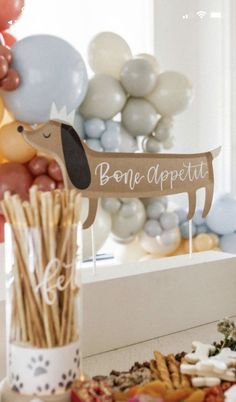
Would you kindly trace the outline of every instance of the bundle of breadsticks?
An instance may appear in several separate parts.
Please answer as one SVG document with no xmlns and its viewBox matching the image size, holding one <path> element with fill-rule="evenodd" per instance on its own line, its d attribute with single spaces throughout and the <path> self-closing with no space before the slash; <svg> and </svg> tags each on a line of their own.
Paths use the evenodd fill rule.
<svg viewBox="0 0 236 402">
<path fill-rule="evenodd" d="M 12 280 L 8 281 L 9 290 L 11 295 L 10 308 L 11 319 L 10 328 L 10 343 L 27 344 L 32 347 L 47 348 L 66 345 L 78 339 L 77 310 L 79 286 L 75 281 L 78 264 L 78 257 L 80 252 L 79 235 L 80 208 L 81 202 L 80 194 L 73 190 L 56 190 L 52 192 L 39 192 L 35 186 L 30 189 L 29 201 L 22 201 L 18 195 L 11 195 L 6 191 L 1 207 L 10 230 L 12 241 L 12 262 L 11 266 Z M 9 242 L 9 237 L 5 240 Z"/>
</svg>

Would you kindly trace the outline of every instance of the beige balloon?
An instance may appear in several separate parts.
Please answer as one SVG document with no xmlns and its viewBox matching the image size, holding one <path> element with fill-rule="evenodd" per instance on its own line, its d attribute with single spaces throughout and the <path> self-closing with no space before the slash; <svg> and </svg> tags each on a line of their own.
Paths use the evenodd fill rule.
<svg viewBox="0 0 236 402">
<path fill-rule="evenodd" d="M 115 33 L 109 32 L 101 32 L 93 38 L 89 45 L 88 52 L 88 61 L 90 66 L 95 73 L 104 73 L 112 76 L 115 78 L 119 79 L 121 69 L 127 60 L 129 60 L 132 56 L 131 50 L 126 42 L 122 37 Z"/>
<path fill-rule="evenodd" d="M 17 121 L 9 124 L 5 125 L 0 128 L 0 154 L 5 158 L 11 162 L 25 163 L 31 160 L 34 156 L 36 152 L 24 139 L 22 135 L 18 132 L 17 127 L 22 124 L 29 132 L 31 130 L 30 126 Z"/>
<path fill-rule="evenodd" d="M 122 113 L 122 122 L 125 127 L 128 131 L 130 133 L 135 136 L 144 135 L 150 134 L 154 130 L 157 123 L 158 117 L 156 110 L 154 108 L 147 100 L 143 99 L 130 98 L 127 103 Z"/>
<path fill-rule="evenodd" d="M 157 75 L 154 68 L 148 61 L 143 58 L 137 57 L 126 62 L 121 71 L 120 78 L 122 86 L 125 88 L 126 92 L 132 96 L 137 97 L 143 97 L 147 95 L 152 92 L 156 84 L 157 79 Z"/>
<path fill-rule="evenodd" d="M 142 258 L 147 255 L 147 254 L 143 248 L 141 247 L 139 238 L 137 235 L 131 242 L 125 243 L 117 243 L 116 241 L 114 248 L 114 257 L 117 262 L 121 263 L 125 263 L 138 261 Z"/>
<path fill-rule="evenodd" d="M 171 244 L 165 244 L 163 241 L 162 236 L 156 236 L 155 238 L 149 237 L 144 231 L 141 235 L 140 239 L 140 243 L 143 249 L 148 253 L 150 253 L 159 256 L 167 256 L 171 254 L 177 250 L 180 245 L 181 241 L 181 237 L 179 228 L 175 228 L 170 230 L 172 233 L 174 240 Z"/>
<path fill-rule="evenodd" d="M 177 72 L 171 71 L 160 73 L 157 79 L 157 83 L 155 88 L 153 92 L 147 96 L 147 100 L 151 103 L 162 116 L 170 116 L 181 113 L 188 105 L 191 101 L 193 97 L 193 89 L 191 84 L 187 78 L 183 75 Z"/>
<path fill-rule="evenodd" d="M 80 112 L 86 117 L 95 117 L 107 120 L 112 118 L 122 110 L 126 102 L 126 95 L 118 80 L 110 76 L 103 74 L 96 75 L 89 81 L 87 94 L 83 103 L 80 108 Z"/>
<path fill-rule="evenodd" d="M 140 54 L 139 54 L 136 56 L 142 58 L 146 60 L 151 64 L 153 68 L 157 75 L 158 74 L 160 73 L 160 65 L 158 61 L 155 56 L 150 54 L 144 53 Z"/>
</svg>

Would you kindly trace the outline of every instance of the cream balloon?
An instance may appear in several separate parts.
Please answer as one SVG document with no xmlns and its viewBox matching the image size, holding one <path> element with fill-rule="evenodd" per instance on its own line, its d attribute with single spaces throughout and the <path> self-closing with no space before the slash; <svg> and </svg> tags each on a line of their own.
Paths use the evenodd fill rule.
<svg viewBox="0 0 236 402">
<path fill-rule="evenodd" d="M 88 61 L 90 66 L 95 73 L 104 73 L 112 76 L 115 78 L 119 79 L 121 69 L 127 60 L 129 60 L 132 56 L 131 50 L 126 42 L 122 37 L 115 33 L 109 32 L 101 32 L 93 38 L 89 45 L 88 52 Z"/>
<path fill-rule="evenodd" d="M 138 199 L 132 199 L 132 209 L 133 213 L 131 215 L 127 216 L 122 209 L 116 214 L 112 216 L 112 231 L 113 235 L 120 239 L 126 240 L 131 238 L 141 230 L 144 224 L 146 219 L 146 215 L 144 206 L 142 202 Z M 129 205 L 129 202 L 126 203 Z"/>
<path fill-rule="evenodd" d="M 181 243 L 181 235 L 178 227 L 168 231 L 170 236 L 171 236 L 172 242 L 170 243 L 165 241 L 165 238 L 163 241 L 163 235 L 159 236 L 157 236 L 154 238 L 150 237 L 144 232 L 142 232 L 140 239 L 140 243 L 144 250 L 148 253 L 150 253 L 159 256 L 167 256 L 172 254 L 176 250 L 177 250 Z"/>
<path fill-rule="evenodd" d="M 5 125 L 0 128 L 0 151 L 1 155 L 11 162 L 25 163 L 31 160 L 34 156 L 36 152 L 30 145 L 28 145 L 22 136 L 18 131 L 17 128 L 19 125 L 23 125 L 27 130 L 30 130 L 30 126 L 17 122 L 12 122 L 12 123 Z"/>
<path fill-rule="evenodd" d="M 104 210 L 101 206 L 101 202 L 99 202 L 97 214 L 93 226 L 94 234 L 95 250 L 98 251 L 103 246 L 109 235 L 111 231 L 111 218 L 109 213 Z M 83 259 L 86 259 L 92 256 L 92 238 L 91 227 L 83 231 Z M 85 221 L 88 213 L 88 198 L 82 198 L 82 202 L 81 221 Z"/>
<path fill-rule="evenodd" d="M 131 242 L 127 243 L 117 243 L 116 241 L 114 248 L 114 257 L 118 263 L 125 263 L 138 261 L 142 258 L 147 254 L 141 246 L 140 243 L 139 238 L 137 235 Z"/>
<path fill-rule="evenodd" d="M 146 60 L 142 58 L 135 58 L 126 62 L 121 71 L 120 78 L 122 86 L 125 88 L 126 92 L 132 96 L 137 97 L 142 97 L 146 96 L 154 90 L 156 83 L 157 79 L 157 75 L 154 69 L 150 63 Z"/>
<path fill-rule="evenodd" d="M 143 53 L 142 54 L 138 54 L 136 57 L 144 59 L 148 61 L 152 66 L 156 73 L 157 74 L 161 73 L 160 72 L 160 65 L 158 61 L 155 56 L 151 55 L 152 54 Z"/>
<path fill-rule="evenodd" d="M 101 118 L 99 119 L 107 120 L 111 119 L 122 110 L 126 102 L 126 95 L 123 89 L 118 81 L 114 78 L 110 76 L 103 74 L 98 74 L 93 77 L 89 82 L 88 86 L 88 90 L 84 101 L 81 106 L 80 111 L 87 118 L 92 117 Z"/>
<path fill-rule="evenodd" d="M 185 110 L 188 105 L 192 99 L 193 95 L 193 89 L 191 84 L 187 78 L 183 75 L 177 72 L 172 71 L 168 71 L 160 74 L 157 79 L 157 83 L 155 88 L 153 92 L 147 96 L 147 100 L 151 103 L 162 116 L 170 116 L 178 114 Z"/>
<path fill-rule="evenodd" d="M 206 251 L 212 250 L 215 246 L 215 242 L 213 238 L 213 237 L 208 234 L 204 233 L 198 235 L 193 239 L 193 243 L 195 248 L 197 252 Z"/>
<path fill-rule="evenodd" d="M 157 113 L 153 106 L 147 101 L 143 99 L 130 98 L 127 103 L 122 113 L 122 122 L 125 127 L 131 135 L 137 136 L 142 135 L 142 136 L 150 134 L 154 130 L 157 123 L 158 117 Z"/>
</svg>

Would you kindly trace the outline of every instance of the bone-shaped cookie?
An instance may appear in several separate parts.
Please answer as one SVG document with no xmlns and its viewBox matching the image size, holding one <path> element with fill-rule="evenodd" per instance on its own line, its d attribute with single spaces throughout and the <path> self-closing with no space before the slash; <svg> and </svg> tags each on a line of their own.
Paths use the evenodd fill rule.
<svg viewBox="0 0 236 402">
<path fill-rule="evenodd" d="M 220 361 L 226 364 L 228 368 L 229 367 L 233 367 L 236 368 L 236 351 L 233 351 L 229 348 L 223 348 L 220 353 L 213 357 L 211 358 Z"/>
<path fill-rule="evenodd" d="M 186 354 L 185 356 L 185 360 L 189 363 L 197 363 L 198 361 L 207 359 L 209 356 L 210 352 L 215 352 L 215 348 L 213 345 L 201 343 L 201 342 L 194 341 L 192 344 L 192 346 L 194 350 L 194 352 Z"/>
<path fill-rule="evenodd" d="M 234 370 L 228 369 L 227 370 L 227 366 L 224 363 L 207 359 L 208 360 L 201 361 L 194 365 L 186 364 L 181 364 L 180 369 L 181 373 L 184 374 L 192 376 L 209 377 L 213 378 L 217 378 L 221 380 L 229 381 L 230 382 L 234 382 L 236 378 Z M 224 371 L 223 369 L 223 365 L 224 365 Z"/>
<path fill-rule="evenodd" d="M 212 387 L 220 384 L 221 380 L 216 377 L 193 377 L 191 380 L 193 387 L 198 387 L 196 388 L 205 387 Z"/>
<path fill-rule="evenodd" d="M 225 402 L 235 402 L 236 400 L 236 385 L 235 385 L 231 387 L 224 393 L 225 398 Z"/>
</svg>

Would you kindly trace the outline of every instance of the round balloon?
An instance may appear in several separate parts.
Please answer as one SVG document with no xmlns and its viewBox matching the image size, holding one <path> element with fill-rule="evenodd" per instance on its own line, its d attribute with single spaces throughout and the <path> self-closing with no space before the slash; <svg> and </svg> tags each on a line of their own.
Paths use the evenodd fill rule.
<svg viewBox="0 0 236 402">
<path fill-rule="evenodd" d="M 231 233 L 233 234 L 223 235 L 220 241 L 220 246 L 221 250 L 227 253 L 229 253 L 236 254 L 236 233 Z"/>
<path fill-rule="evenodd" d="M 143 99 L 130 98 L 127 103 L 122 113 L 122 122 L 125 127 L 132 135 L 137 136 L 142 135 L 142 136 L 150 134 L 154 129 L 158 120 L 158 116 L 155 110 L 151 104 L 147 100 Z"/>
<path fill-rule="evenodd" d="M 119 152 L 128 152 L 132 153 L 138 150 L 138 146 L 136 138 L 135 138 L 130 134 L 127 131 L 123 126 L 121 123 L 120 128 L 120 132 L 121 142 L 119 146 Z"/>
<path fill-rule="evenodd" d="M 12 47 L 15 42 L 16 42 L 16 38 L 8 32 L 2 32 L 3 38 L 5 42 L 5 45 L 9 47 Z"/>
<path fill-rule="evenodd" d="M 194 246 L 197 252 L 212 250 L 215 246 L 215 243 L 213 239 L 210 235 L 203 233 L 198 235 L 197 235 L 195 239 L 193 239 Z"/>
<path fill-rule="evenodd" d="M 31 175 L 25 166 L 19 163 L 6 163 L 1 165 L 0 166 L 0 199 L 2 199 L 5 191 L 8 191 L 14 194 L 18 194 L 22 199 L 28 199 L 28 192 L 31 185 L 32 185 L 33 179 Z"/>
<path fill-rule="evenodd" d="M 84 139 L 85 135 L 84 123 L 84 119 L 83 118 L 78 111 L 75 114 L 75 116 L 73 124 L 75 130 L 79 136 L 80 138 Z"/>
<path fill-rule="evenodd" d="M 46 158 L 42 156 L 35 156 L 28 164 L 28 168 L 31 174 L 36 177 L 45 174 L 47 174 L 49 164 L 49 160 Z"/>
<path fill-rule="evenodd" d="M 188 105 L 192 99 L 193 93 L 192 85 L 187 78 L 183 75 L 177 72 L 170 71 L 161 73 L 158 77 L 156 86 L 153 92 L 146 97 L 153 105 L 159 113 L 163 116 L 168 116 L 175 115 L 185 110 Z"/>
<path fill-rule="evenodd" d="M 152 134 L 148 137 L 144 138 L 143 144 L 142 144 L 144 151 L 144 152 L 155 153 L 159 153 L 161 150 L 161 143 L 155 139 Z"/>
<path fill-rule="evenodd" d="M 179 228 L 175 228 L 164 232 L 163 233 L 163 234 L 159 236 L 153 237 L 148 236 L 144 231 L 142 234 L 140 240 L 140 242 L 144 250 L 149 253 L 160 256 L 167 256 L 171 254 L 176 250 L 177 250 L 180 245 L 181 241 L 181 238 Z"/>
<path fill-rule="evenodd" d="M 119 198 L 103 198 L 102 201 L 102 207 L 108 212 L 112 214 L 114 214 L 119 211 L 119 210 L 121 206 L 121 200 L 120 202 Z"/>
<path fill-rule="evenodd" d="M 8 29 L 15 21 L 18 18 L 22 11 L 24 6 L 24 0 L 0 0 L 0 11 L 1 9 L 0 16 L 0 31 L 2 31 Z"/>
<path fill-rule="evenodd" d="M 25 141 L 21 134 L 17 131 L 17 127 L 23 124 L 18 122 L 12 122 L 12 123 L 5 125 L 0 128 L 0 153 L 7 159 L 12 162 L 16 162 L 23 163 L 30 161 L 34 156 L 36 151 Z M 24 127 L 28 130 L 30 130 L 30 127 L 24 124 Z"/>
<path fill-rule="evenodd" d="M 123 240 L 132 238 L 136 234 L 142 229 L 146 219 L 146 215 L 144 206 L 142 202 L 138 199 L 132 199 L 127 202 L 127 206 L 132 203 L 132 206 L 128 207 L 128 211 L 133 213 L 129 213 L 127 218 L 127 213 L 120 209 L 116 214 L 112 216 L 112 233 L 118 238 Z M 127 212 L 127 208 L 126 211 Z"/>
<path fill-rule="evenodd" d="M 117 262 L 121 263 L 125 263 L 138 261 L 148 254 L 143 249 L 141 246 L 138 235 L 134 239 L 127 243 L 118 243 L 116 242 L 114 249 L 114 257 Z"/>
<path fill-rule="evenodd" d="M 53 102 L 60 111 L 65 105 L 68 113 L 79 107 L 85 96 L 87 89 L 87 71 L 83 60 L 78 52 L 67 42 L 59 38 L 48 35 L 35 35 L 20 40 L 14 44 L 12 48 L 13 60 L 13 66 L 20 76 L 20 85 L 15 91 L 9 92 L 4 92 L 5 103 L 8 109 L 13 112 L 16 119 L 32 124 L 45 122 L 49 120 Z"/>
<path fill-rule="evenodd" d="M 87 145 L 92 149 L 96 151 L 100 151 L 99 152 L 103 151 L 103 148 L 99 139 L 90 139 L 90 138 L 86 140 Z"/>
<path fill-rule="evenodd" d="M 47 175 L 41 175 L 36 177 L 33 183 L 33 185 L 35 185 L 37 186 L 39 191 L 51 191 L 56 189 L 56 183 L 52 178 Z"/>
<path fill-rule="evenodd" d="M 0 96 L 0 124 L 1 124 L 4 114 L 4 106 L 2 98 Z"/>
<path fill-rule="evenodd" d="M 142 54 L 138 54 L 136 57 L 144 59 L 148 61 L 152 66 L 157 76 L 160 72 L 160 65 L 158 61 L 155 56 L 151 55 L 152 54 L 143 53 Z"/>
<path fill-rule="evenodd" d="M 166 117 L 162 117 L 158 122 L 157 126 L 154 132 L 154 137 L 159 141 L 166 141 L 170 136 L 171 130 L 173 126 L 173 120 L 170 118 Z"/>
<path fill-rule="evenodd" d="M 127 60 L 129 60 L 132 56 L 131 51 L 128 45 L 124 39 L 115 33 L 109 32 L 101 32 L 93 38 L 89 45 L 88 52 L 88 61 L 90 66 L 95 73 L 104 73 L 112 76 L 119 79 L 121 69 Z"/>
<path fill-rule="evenodd" d="M 143 97 L 147 95 L 152 92 L 155 86 L 157 79 L 157 75 L 155 70 L 149 62 L 143 58 L 135 58 L 126 62 L 121 71 L 120 77 L 121 83 L 125 89 L 128 94 L 135 97 Z"/>
<path fill-rule="evenodd" d="M 118 151 L 121 144 L 120 125 L 120 123 L 110 120 L 106 122 L 106 128 L 101 137 L 101 144 L 105 150 L 106 151 Z"/>
<path fill-rule="evenodd" d="M 104 121 L 100 119 L 96 118 L 92 118 L 85 121 L 84 126 L 87 137 L 94 139 L 100 139 L 100 138 L 102 134 L 106 129 L 106 125 Z"/>
<path fill-rule="evenodd" d="M 81 106 L 80 110 L 83 115 L 88 118 L 91 117 L 96 117 L 102 119 L 107 120 L 111 119 L 122 110 L 125 104 L 126 100 L 126 96 L 124 91 L 119 82 L 114 78 L 110 76 L 102 74 L 94 76 L 89 82 L 87 94 L 84 101 Z"/>
<path fill-rule="evenodd" d="M 103 246 L 109 235 L 111 230 L 111 219 L 110 214 L 103 209 L 99 202 L 97 214 L 93 226 L 94 234 L 95 250 L 97 251 Z M 91 227 L 83 231 L 83 260 L 92 256 L 92 255 Z M 82 200 L 82 204 L 81 219 L 83 223 L 87 217 L 88 211 L 88 199 L 84 198 Z"/>
<path fill-rule="evenodd" d="M 236 199 L 232 196 L 230 194 L 226 194 L 221 197 L 217 200 L 216 200 L 211 209 L 206 219 L 207 226 L 209 227 L 211 231 L 216 233 L 222 235 L 233 233 L 236 229 Z"/>
</svg>

